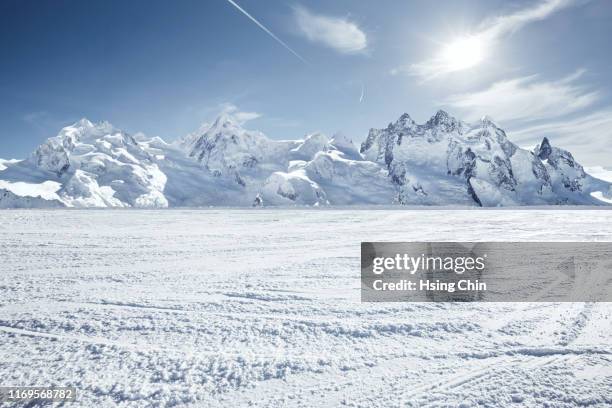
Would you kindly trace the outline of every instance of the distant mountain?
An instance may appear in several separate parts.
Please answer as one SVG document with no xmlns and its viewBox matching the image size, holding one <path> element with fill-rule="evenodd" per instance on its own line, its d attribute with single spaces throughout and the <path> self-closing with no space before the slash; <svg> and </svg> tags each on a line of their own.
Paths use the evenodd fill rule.
<svg viewBox="0 0 612 408">
<path fill-rule="evenodd" d="M 471 124 L 456 119 L 443 111 L 439 111 L 424 124 L 416 124 L 407 113 L 383 129 L 372 129 L 359 150 L 347 136 L 336 135 L 331 140 L 321 133 L 308 134 L 303 140 L 270 140 L 261 132 L 246 130 L 232 115 L 222 114 L 211 124 L 206 124 L 177 142 L 167 143 L 159 138 L 148 139 L 141 134 L 134 137 L 106 122 L 95 124 L 85 119 L 65 128 L 41 145 L 26 160 L 0 160 L 0 208 L 27 207 L 125 207 L 158 208 L 177 206 L 361 205 L 370 204 L 503 206 L 514 205 L 579 204 L 599 205 L 612 203 L 612 184 L 588 175 L 569 152 L 554 146 L 546 138 L 532 151 L 519 148 L 488 117 Z"/>
<path fill-rule="evenodd" d="M 486 117 L 476 123 L 470 124 L 457 120 L 443 111 L 439 111 L 425 124 L 416 124 L 407 113 L 384 129 L 372 129 L 361 148 L 361 152 L 366 160 L 372 161 L 387 169 L 391 180 L 398 192 L 398 201 L 403 204 L 423 204 L 430 205 L 456 203 L 489 206 L 562 204 L 600 204 L 605 201 L 595 198 L 591 193 L 600 192 L 600 197 L 604 199 L 611 196 L 610 183 L 589 176 L 568 151 L 552 146 L 546 137 L 533 151 L 522 149 L 510 141 L 503 130 Z"/>
</svg>

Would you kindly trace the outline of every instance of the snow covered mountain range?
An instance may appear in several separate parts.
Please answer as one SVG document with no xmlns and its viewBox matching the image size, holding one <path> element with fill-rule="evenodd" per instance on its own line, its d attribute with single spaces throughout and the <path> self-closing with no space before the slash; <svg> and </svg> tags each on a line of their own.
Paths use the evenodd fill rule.
<svg viewBox="0 0 612 408">
<path fill-rule="evenodd" d="M 554 146 L 545 138 L 531 151 L 519 147 L 509 140 L 504 131 L 487 118 L 471 124 L 456 119 L 443 111 L 439 111 L 424 124 L 416 124 L 407 113 L 383 129 L 372 129 L 359 149 L 346 136 L 336 135 L 331 139 L 320 133 L 309 134 L 302 140 L 271 140 L 260 132 L 247 130 L 230 114 L 221 114 L 213 124 L 205 124 L 197 131 L 173 143 L 167 143 L 159 138 L 147 139 L 143 134 L 131 135 L 105 122 L 95 124 L 85 119 L 65 128 L 41 145 L 25 160 L 0 160 L 0 208 L 47 207 L 121 207 L 160 208 L 178 206 L 228 206 L 333 205 L 371 204 L 503 206 L 514 205 L 580 204 L 599 205 L 612 203 L 612 183 L 589 176 L 568 151 Z"/>
</svg>

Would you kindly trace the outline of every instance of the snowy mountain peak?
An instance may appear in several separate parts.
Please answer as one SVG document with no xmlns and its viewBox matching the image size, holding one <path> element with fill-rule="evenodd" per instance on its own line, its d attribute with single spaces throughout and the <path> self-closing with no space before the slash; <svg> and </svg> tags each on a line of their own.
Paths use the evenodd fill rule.
<svg viewBox="0 0 612 408">
<path fill-rule="evenodd" d="M 427 121 L 427 125 L 432 126 L 454 126 L 459 122 L 455 118 L 443 110 L 438 110 L 434 116 Z"/>
<path fill-rule="evenodd" d="M 0 176 L 10 191 L 16 184 L 23 181 L 23 175 L 28 174 L 28 183 L 37 180 L 41 183 L 32 183 L 28 190 L 33 192 L 31 197 L 36 197 L 35 192 L 43 192 L 50 205 L 112 207 L 120 206 L 151 207 L 166 207 L 168 203 L 162 192 L 166 182 L 166 176 L 160 172 L 154 158 L 147 150 L 144 144 L 140 144 L 129 134 L 115 127 L 108 122 L 93 123 L 85 118 L 65 127 L 54 137 L 50 138 L 39 146 L 29 159 L 7 167 Z M 49 182 L 56 186 L 52 192 L 48 191 Z"/>
<path fill-rule="evenodd" d="M 257 131 L 251 131 L 244 129 L 236 118 L 228 113 L 223 113 L 217 117 L 211 126 L 198 136 L 193 137 L 192 147 L 189 156 L 194 158 L 209 168 L 227 174 L 226 170 L 238 167 L 245 163 L 254 163 L 262 159 L 269 141 L 265 135 Z"/>
<path fill-rule="evenodd" d="M 172 143 L 189 154 L 191 152 L 195 144 L 198 140 L 206 131 L 210 129 L 212 125 L 207 122 L 203 122 L 195 132 L 191 132 L 175 141 Z"/>
<path fill-rule="evenodd" d="M 83 118 L 71 125 L 63 129 L 71 128 L 94 131 L 98 133 L 98 134 L 103 133 L 109 133 L 113 131 L 113 130 L 117 130 L 110 122 L 106 121 L 93 122 L 86 118 Z"/>
<path fill-rule="evenodd" d="M 74 127 L 86 127 L 90 128 L 94 127 L 94 124 L 88 119 L 84 117 L 79 120 L 72 125 Z"/>
<path fill-rule="evenodd" d="M 330 141 L 325 135 L 319 132 L 318 132 L 307 135 L 302 143 L 301 143 L 295 148 L 291 150 L 295 158 L 303 160 L 312 160 L 318 152 L 327 151 L 329 148 Z"/>
<path fill-rule="evenodd" d="M 450 119 L 450 118 L 454 119 L 449 113 L 442 109 L 438 109 L 440 110 L 437 110 L 433 117 L 434 119 L 439 120 L 443 120 Z"/>
<path fill-rule="evenodd" d="M 415 123 L 408 113 L 403 113 L 399 118 L 396 122 L 395 121 L 394 127 L 401 128 L 406 128 L 415 125 Z"/>
<path fill-rule="evenodd" d="M 103 121 L 94 123 L 85 118 L 83 118 L 69 126 L 64 127 L 54 139 L 68 149 L 72 149 L 76 143 L 84 141 L 92 141 L 103 136 L 118 133 L 125 134 L 120 130 L 115 128 L 112 124 L 107 121 Z"/>
<path fill-rule="evenodd" d="M 221 130 L 222 129 L 242 129 L 240 122 L 230 113 L 222 113 L 216 118 L 211 127 L 211 129 Z"/>
<path fill-rule="evenodd" d="M 481 117 L 479 123 L 480 121 L 480 125 L 484 127 L 492 126 L 493 127 L 497 127 L 497 125 L 495 123 L 493 118 L 487 115 L 486 115 L 482 117 Z"/>
<path fill-rule="evenodd" d="M 589 176 L 569 152 L 553 146 L 546 137 L 532 152 L 517 147 L 488 116 L 470 125 L 440 110 L 424 124 L 416 124 L 406 112 L 386 128 L 371 129 L 359 152 L 348 137 L 338 133 L 331 139 L 319 132 L 309 134 L 302 140 L 271 140 L 261 132 L 243 129 L 242 122 L 230 112 L 220 115 L 211 125 L 205 124 L 176 143 L 168 144 L 158 138 L 148 139 L 142 135 L 137 139 L 107 122 L 96 123 L 83 119 L 65 128 L 39 146 L 29 159 L 20 161 L 0 161 L 0 207 L 30 206 L 149 207 L 218 205 L 242 206 L 261 205 L 393 204 L 497 206 L 551 204 L 605 204 L 612 195 L 612 184 Z"/>
<path fill-rule="evenodd" d="M 371 129 L 367 139 L 362 145 L 361 152 L 365 159 L 378 163 L 388 169 L 390 178 L 398 190 L 398 202 L 406 204 L 436 204 L 454 202 L 472 203 L 483 206 L 538 204 L 566 204 L 601 203 L 591 197 L 589 192 L 598 189 L 605 191 L 609 188 L 587 175 L 569 152 L 551 146 L 547 139 L 535 150 L 535 155 L 509 141 L 504 131 L 500 129 L 487 117 L 471 126 L 456 119 L 441 109 L 424 124 L 401 128 L 393 126 L 382 129 Z"/>
<path fill-rule="evenodd" d="M 534 153 L 540 160 L 547 160 L 552 152 L 552 148 L 550 143 L 547 137 L 544 137 L 540 145 L 536 146 Z"/>
</svg>

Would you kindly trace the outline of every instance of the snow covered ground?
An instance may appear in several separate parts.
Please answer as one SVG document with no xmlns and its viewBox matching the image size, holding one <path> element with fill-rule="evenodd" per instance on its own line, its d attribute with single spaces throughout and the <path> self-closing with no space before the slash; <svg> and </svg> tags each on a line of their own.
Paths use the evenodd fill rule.
<svg viewBox="0 0 612 408">
<path fill-rule="evenodd" d="M 200 407 L 364 406 L 369 407 L 418 406 L 610 406 L 612 402 L 612 304 L 552 303 L 447 304 L 439 303 L 359 303 L 360 241 L 459 240 L 612 241 L 612 210 L 542 208 L 494 210 L 321 209 L 227 210 L 13 210 L 0 212 L 0 386 L 77 386 L 80 402 L 68 406 L 91 407 L 195 406 Z"/>
</svg>

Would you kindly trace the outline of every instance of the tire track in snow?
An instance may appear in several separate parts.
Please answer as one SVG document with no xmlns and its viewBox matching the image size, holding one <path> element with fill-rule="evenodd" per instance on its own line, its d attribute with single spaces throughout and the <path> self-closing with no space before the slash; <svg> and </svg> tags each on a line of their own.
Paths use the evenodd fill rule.
<svg viewBox="0 0 612 408">
<path fill-rule="evenodd" d="M 43 332 L 32 330 L 23 329 L 2 325 L 0 325 L 0 331 L 8 334 L 25 336 L 30 337 L 37 337 L 55 340 L 65 340 L 76 341 L 81 343 L 107 346 L 114 347 L 118 347 L 136 352 L 153 351 L 163 352 L 166 353 L 180 351 L 176 349 L 168 349 L 157 347 L 150 345 L 134 344 L 110 340 L 102 337 L 92 336 L 81 336 L 62 333 L 55 333 Z"/>
<path fill-rule="evenodd" d="M 591 316 L 594 303 L 584 303 L 583 308 L 571 322 L 565 326 L 569 329 L 569 333 L 563 333 L 557 344 L 564 345 L 568 345 L 575 341 L 582 333 L 588 324 Z"/>
<path fill-rule="evenodd" d="M 531 369 L 535 369 L 555 363 L 559 363 L 563 361 L 566 364 L 574 361 L 580 357 L 575 353 L 564 353 L 563 350 L 559 350 L 556 355 L 554 350 L 548 350 L 544 347 L 538 347 L 533 349 L 531 354 L 526 350 L 522 350 L 523 354 L 530 356 L 529 360 L 525 363 L 521 363 L 520 359 L 502 361 L 500 366 L 495 362 L 479 369 L 468 371 L 463 379 L 459 378 L 461 375 L 445 379 L 441 382 L 445 385 L 429 387 L 425 383 L 423 389 L 418 390 L 419 395 L 415 395 L 412 400 L 420 400 L 427 397 L 430 392 L 442 392 L 457 388 L 458 386 L 475 383 L 476 384 L 481 383 L 492 376 L 497 372 L 511 367 L 515 363 L 522 364 L 524 368 Z M 563 335 L 555 343 L 563 346 L 567 346 L 577 338 L 587 324 L 593 308 L 593 303 L 584 303 L 583 307 L 569 326 L 573 329 L 567 336 Z M 601 354 L 610 354 L 604 352 Z"/>
<path fill-rule="evenodd" d="M 577 359 L 583 352 L 579 350 L 559 349 L 551 349 L 540 345 L 539 347 L 506 350 L 487 358 L 488 362 L 475 368 L 459 370 L 450 375 L 437 379 L 433 383 L 429 381 L 424 381 L 409 390 L 408 395 L 398 396 L 397 390 L 383 390 L 387 385 L 383 380 L 384 376 L 376 373 L 385 372 L 385 367 L 404 366 L 415 358 L 394 358 L 386 361 L 374 368 L 367 368 L 356 370 L 345 376 L 343 381 L 333 381 L 334 390 L 326 390 L 324 394 L 316 394 L 320 389 L 320 379 L 313 380 L 309 386 L 304 387 L 304 382 L 298 382 L 301 393 L 307 395 L 310 391 L 311 395 L 306 405 L 315 406 L 331 401 L 346 401 L 347 396 L 355 393 L 349 392 L 356 383 L 361 383 L 360 393 L 363 397 L 349 398 L 350 403 L 354 403 L 358 406 L 367 406 L 369 399 L 372 395 L 384 395 L 387 391 L 391 393 L 404 403 L 416 403 L 420 406 L 427 403 L 427 398 L 434 392 L 452 391 L 461 386 L 471 387 L 485 382 L 500 371 L 518 369 L 533 370 L 553 364 L 563 363 L 567 364 Z M 278 397 L 274 396 L 267 400 L 267 404 L 278 403 Z M 472 358 L 466 362 L 477 362 L 482 359 Z M 578 312 L 578 317 L 584 313 L 584 308 Z M 587 350 L 583 353 L 595 353 L 595 350 Z M 540 316 L 541 321 L 545 320 L 547 316 Z M 612 354 L 602 350 L 600 354 Z M 361 378 L 368 378 L 365 384 Z M 540 307 L 529 307 L 527 309 L 535 309 Z M 253 402 L 248 399 L 243 402 Z M 255 387 L 260 390 L 261 385 Z M 582 326 L 587 325 L 585 320 Z"/>
<path fill-rule="evenodd" d="M 63 333 L 54 333 L 23 329 L 2 325 L 0 325 L 0 331 L 10 335 L 17 335 L 29 337 L 37 337 L 54 340 L 68 340 L 72 342 L 77 342 L 85 344 L 98 345 L 119 348 L 136 353 L 157 352 L 162 353 L 166 355 L 181 356 L 185 358 L 218 358 L 220 357 L 237 360 L 250 359 L 261 359 L 278 360 L 282 358 L 289 360 L 306 360 L 312 362 L 318 362 L 321 358 L 321 354 L 301 353 L 297 358 L 294 350 L 289 350 L 285 352 L 281 352 L 272 349 L 270 353 L 264 353 L 255 351 L 241 352 L 224 352 L 218 349 L 202 350 L 200 347 L 196 348 L 184 348 L 176 347 L 168 348 L 160 347 L 147 343 L 131 343 L 113 340 L 97 336 L 82 336 Z M 373 355 L 373 357 L 381 357 L 379 356 Z"/>
<path fill-rule="evenodd" d="M 396 375 L 398 368 L 409 367 L 415 363 L 424 361 L 416 356 L 389 359 L 373 367 L 367 367 L 344 373 L 341 378 L 308 373 L 297 378 L 289 378 L 282 380 L 284 394 L 280 395 L 276 391 L 279 384 L 276 380 L 259 383 L 254 388 L 236 391 L 229 399 L 237 406 L 249 405 L 266 407 L 271 406 L 320 406 L 341 405 L 369 406 L 373 396 L 392 395 L 400 404 L 417 403 L 419 407 L 427 403 L 426 399 L 433 392 L 440 392 L 456 389 L 461 386 L 472 386 L 481 383 L 500 371 L 519 368 L 531 370 L 561 361 L 570 362 L 578 358 L 580 353 L 576 354 L 566 350 L 558 350 L 559 354 L 535 355 L 524 353 L 519 356 L 513 351 L 507 351 L 500 355 L 490 357 L 485 365 L 461 369 L 441 378 L 436 376 L 435 382 L 425 380 L 401 394 L 384 380 L 389 373 Z M 481 359 L 471 359 L 466 363 L 478 363 Z M 404 380 L 395 376 L 394 383 Z M 355 386 L 359 384 L 357 396 Z"/>
<path fill-rule="evenodd" d="M 348 316 L 326 315 L 306 316 L 295 313 L 291 314 L 283 313 L 264 313 L 242 312 L 231 312 L 183 309 L 159 306 L 135 304 L 108 302 L 58 302 L 62 304 L 69 304 L 79 307 L 91 307 L 104 309 L 109 308 L 143 310 L 149 310 L 164 313 L 198 315 L 202 317 L 212 316 L 236 320 L 245 320 L 250 321 L 254 319 L 263 319 L 284 321 L 296 323 L 308 323 L 330 325 L 339 325 L 344 323 L 348 320 L 360 317 L 361 316 Z M 406 324 L 406 316 L 388 317 L 384 319 L 376 319 L 374 325 L 397 324 Z"/>
<path fill-rule="evenodd" d="M 451 392 L 462 386 L 472 388 L 476 387 L 480 384 L 484 383 L 496 374 L 508 370 L 524 369 L 531 370 L 562 362 L 566 364 L 580 358 L 575 354 L 561 354 L 557 355 L 535 356 L 522 356 L 525 358 L 501 359 L 475 370 L 467 370 L 437 382 L 433 386 L 426 384 L 418 389 L 416 393 L 403 401 L 417 403 L 420 407 L 435 403 L 438 400 L 431 400 L 431 394 L 438 394 L 447 392 Z"/>
</svg>

